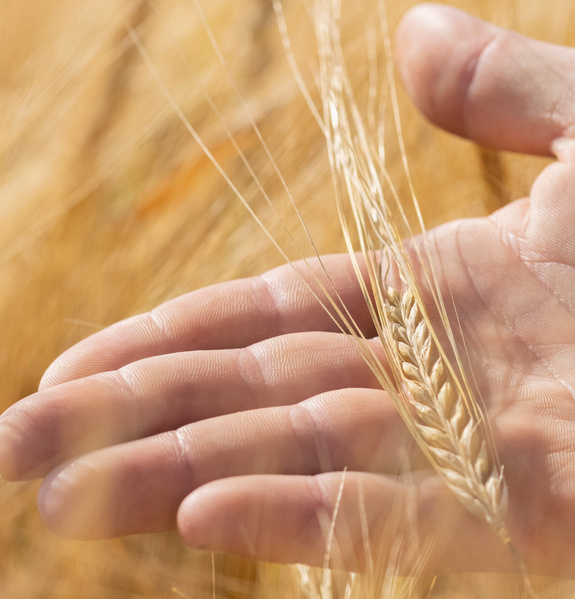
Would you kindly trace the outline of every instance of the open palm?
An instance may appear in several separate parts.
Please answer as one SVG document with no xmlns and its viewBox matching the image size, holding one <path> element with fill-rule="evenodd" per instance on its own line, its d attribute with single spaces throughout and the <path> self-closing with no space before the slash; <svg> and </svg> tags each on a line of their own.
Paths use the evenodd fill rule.
<svg viewBox="0 0 575 599">
<path fill-rule="evenodd" d="M 487 526 L 468 514 L 425 463 L 392 406 L 348 338 L 340 334 L 291 267 L 282 267 L 257 278 L 224 284 L 191 293 L 94 335 L 62 355 L 46 373 L 39 392 L 10 408 L 0 420 L 0 475 L 11 480 L 45 476 L 38 504 L 47 525 L 65 536 L 92 538 L 166 530 L 177 526 L 189 545 L 254 555 L 266 560 L 322 563 L 335 504 L 342 493 L 335 526 L 334 559 L 349 568 L 360 567 L 366 555 L 362 519 L 366 517 L 372 546 L 391 551 L 388 525 L 392 519 L 398 533 L 412 534 L 416 525 L 423 545 L 433 539 L 434 547 L 426 566 L 432 572 L 515 568 L 513 561 Z M 408 15 L 399 29 L 398 52 L 402 73 L 415 102 L 434 123 L 493 147 L 544 154 L 556 152 L 562 161 L 548 167 L 536 182 L 529 199 L 517 201 L 488 218 L 459 221 L 436 228 L 431 234 L 440 252 L 441 274 L 454 296 L 475 378 L 486 404 L 510 492 L 509 529 L 532 572 L 575 576 L 575 378 L 575 155 L 568 140 L 570 125 L 575 124 L 573 68 L 575 51 L 536 42 L 492 27 L 447 7 L 422 5 Z M 367 336 L 375 334 L 347 256 L 325 257 L 325 265 L 346 305 Z"/>
</svg>

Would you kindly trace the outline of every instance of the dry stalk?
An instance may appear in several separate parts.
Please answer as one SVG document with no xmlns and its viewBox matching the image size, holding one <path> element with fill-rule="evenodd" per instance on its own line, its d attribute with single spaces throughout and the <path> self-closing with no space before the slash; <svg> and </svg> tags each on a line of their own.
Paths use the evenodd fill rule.
<svg viewBox="0 0 575 599">
<path fill-rule="evenodd" d="M 384 9 L 380 6 L 380 23 L 388 67 L 387 76 L 397 138 L 412 204 L 421 235 L 408 254 L 402 240 L 405 235 L 414 239 L 415 235 L 401 198 L 385 165 L 385 154 L 380 143 L 366 129 L 363 116 L 357 104 L 346 67 L 339 32 L 341 13 L 340 0 L 317 0 L 314 13 L 319 50 L 320 72 L 319 78 L 323 112 L 323 125 L 333 177 L 336 202 L 344 236 L 360 286 L 392 371 L 392 376 L 372 352 L 364 350 L 364 358 L 393 402 L 409 430 L 437 473 L 467 510 L 490 526 L 511 552 L 524 578 L 527 593 L 533 596 L 524 563 L 511 541 L 505 522 L 508 505 L 508 492 L 489 424 L 467 379 L 442 296 L 444 289 L 436 272 L 434 253 L 430 246 L 421 212 L 411 180 L 404 147 L 394 82 L 389 37 Z M 441 318 L 442 329 L 439 335 L 433 329 L 419 289 L 422 285 L 429 289 L 432 300 Z M 386 287 L 384 272 L 395 271 L 405 286 L 404 293 Z M 352 236 L 356 232 L 368 274 L 367 281 L 357 260 Z M 439 342 L 439 337 L 447 339 L 444 349 Z M 352 218 L 346 216 L 346 208 L 351 208 Z M 384 270 L 384 255 L 389 262 Z M 447 356 L 454 355 L 453 363 Z"/>
</svg>

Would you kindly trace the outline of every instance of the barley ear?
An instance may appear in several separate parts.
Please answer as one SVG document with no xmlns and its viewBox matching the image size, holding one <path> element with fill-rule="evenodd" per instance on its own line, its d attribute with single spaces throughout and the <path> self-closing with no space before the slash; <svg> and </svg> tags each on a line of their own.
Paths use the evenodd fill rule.
<svg viewBox="0 0 575 599">
<path fill-rule="evenodd" d="M 401 394 L 413 415 L 412 433 L 439 474 L 458 499 L 472 514 L 488 523 L 506 544 L 509 538 L 504 522 L 508 506 L 508 494 L 502 468 L 491 455 L 483 423 L 475 419 L 468 407 L 470 398 L 464 398 L 462 390 L 440 351 L 414 294 L 409 288 L 401 295 L 397 290 L 387 287 L 385 313 L 396 367 L 401 375 Z"/>
</svg>

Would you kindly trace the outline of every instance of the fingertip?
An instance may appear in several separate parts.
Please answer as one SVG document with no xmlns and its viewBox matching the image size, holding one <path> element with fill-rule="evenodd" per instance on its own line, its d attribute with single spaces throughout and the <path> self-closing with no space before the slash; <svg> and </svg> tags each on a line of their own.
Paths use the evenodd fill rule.
<svg viewBox="0 0 575 599">
<path fill-rule="evenodd" d="M 101 372 L 111 370 L 108 363 L 117 352 L 115 345 L 111 343 L 106 347 L 103 343 L 101 348 L 97 342 L 100 336 L 93 335 L 71 347 L 54 360 L 46 370 L 39 383 L 39 392 L 55 386 Z"/>
<path fill-rule="evenodd" d="M 98 453 L 65 462 L 51 471 L 42 482 L 37 499 L 37 505 L 40 516 L 47 528 L 62 538 L 81 540 L 100 540 L 140 532 L 148 532 L 143 526 L 132 528 L 131 518 L 137 511 L 133 505 L 125 506 L 121 499 L 121 493 L 125 488 L 118 489 L 121 479 L 116 476 L 112 466 L 109 473 Z M 143 503 L 146 497 L 141 497 Z M 114 462 L 113 455 L 110 461 Z"/>
<path fill-rule="evenodd" d="M 100 498 L 96 488 L 90 493 L 82 493 L 82 487 L 78 485 L 78 478 L 75 466 L 71 463 L 55 470 L 47 476 L 41 485 L 37 500 L 38 511 L 42 520 L 49 530 L 63 538 L 84 539 L 94 539 L 94 521 L 98 519 L 95 512 L 100 512 L 96 504 Z"/>
<path fill-rule="evenodd" d="M 36 449 L 42 445 L 42 441 L 35 442 L 30 438 L 26 424 L 29 418 L 33 416 L 29 402 L 24 400 L 8 408 L 0 417 L 0 477 L 5 481 L 16 482 L 32 478 L 36 475 L 35 466 Z"/>
<path fill-rule="evenodd" d="M 74 345 L 65 351 L 51 363 L 41 378 L 39 385 L 39 392 L 47 389 L 85 376 L 84 372 L 88 370 L 88 365 L 94 362 L 90 342 L 93 336 Z M 96 367 L 95 372 L 99 372 Z M 92 372 L 87 373 L 92 375 Z"/>
<path fill-rule="evenodd" d="M 195 490 L 180 505 L 177 518 L 178 529 L 185 543 L 190 547 L 228 552 L 280 563 L 300 562 L 321 564 L 324 545 L 317 514 L 318 505 L 308 483 L 313 477 L 295 477 L 250 475 L 213 481 Z"/>
<path fill-rule="evenodd" d="M 109 445 L 118 439 L 117 432 L 129 430 L 129 425 L 119 419 L 123 414 L 115 411 L 106 394 L 106 385 L 98 385 L 95 378 L 76 381 L 30 395 L 8 408 L 0 417 L 0 473 L 5 479 L 15 481 L 44 477 L 55 466 L 72 457 L 91 450 Z"/>
<path fill-rule="evenodd" d="M 169 352 L 168 342 L 165 333 L 158 328 L 157 319 L 146 313 L 127 318 L 83 339 L 62 353 L 47 369 L 40 381 L 39 391 L 67 382 L 100 373 L 115 370 L 140 359 Z"/>
<path fill-rule="evenodd" d="M 285 501 L 285 487 L 282 495 L 271 494 L 267 476 L 250 475 L 211 481 L 195 490 L 184 499 L 179 508 L 177 516 L 177 525 L 181 535 L 187 545 L 194 548 L 206 548 L 240 554 L 278 557 L 274 541 L 266 535 L 266 523 L 269 531 L 269 517 L 277 521 L 277 502 Z M 275 486 L 272 482 L 271 487 L 275 492 Z"/>
<path fill-rule="evenodd" d="M 42 391 L 59 384 L 65 381 L 66 379 L 62 372 L 62 356 L 53 361 L 42 376 L 38 386 L 38 391 Z"/>
<path fill-rule="evenodd" d="M 9 414 L 4 413 L 0 421 L 0 479 L 10 482 L 15 482 L 21 479 L 21 470 L 17 464 L 15 448 L 18 444 L 18 436 L 17 431 L 14 431 Z"/>
<path fill-rule="evenodd" d="M 177 513 L 177 526 L 183 540 L 191 548 L 215 548 L 223 544 L 222 533 L 229 527 L 222 515 L 232 507 L 225 504 L 226 496 L 218 491 L 218 486 L 217 482 L 202 486 L 186 497 L 181 504 Z M 222 499 L 224 499 L 224 505 L 222 505 Z"/>
<path fill-rule="evenodd" d="M 396 31 L 396 46 L 399 72 L 406 88 L 419 110 L 434 124 L 459 135 L 466 135 L 465 110 L 465 98 L 479 55 L 500 29 L 452 7 L 430 3 L 417 5 L 406 13 Z"/>
</svg>

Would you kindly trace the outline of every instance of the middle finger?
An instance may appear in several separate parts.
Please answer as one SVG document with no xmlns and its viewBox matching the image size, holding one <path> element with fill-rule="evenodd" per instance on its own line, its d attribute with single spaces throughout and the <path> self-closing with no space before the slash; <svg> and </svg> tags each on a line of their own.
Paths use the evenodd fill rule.
<svg viewBox="0 0 575 599">
<path fill-rule="evenodd" d="M 178 506 L 187 494 L 206 483 L 218 479 L 249 474 L 313 474 L 344 469 L 381 472 L 396 474 L 406 466 L 406 459 L 414 468 L 422 463 L 422 458 L 386 394 L 381 391 L 365 389 L 345 389 L 322 394 L 296 405 L 259 409 L 210 419 L 152 437 L 97 451 L 65 464 L 51 473 L 43 484 L 39 503 L 41 512 L 48 525 L 61 535 L 85 538 L 96 538 L 165 530 L 174 526 Z"/>
</svg>

